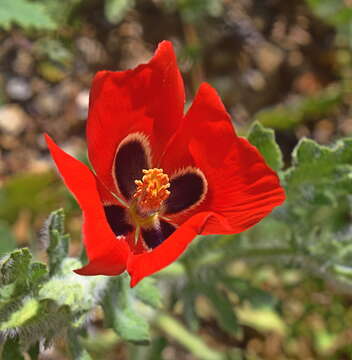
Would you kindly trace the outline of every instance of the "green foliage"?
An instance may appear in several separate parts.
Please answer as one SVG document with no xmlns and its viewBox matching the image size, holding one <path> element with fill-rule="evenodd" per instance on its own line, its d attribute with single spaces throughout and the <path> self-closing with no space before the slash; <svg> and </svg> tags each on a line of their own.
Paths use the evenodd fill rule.
<svg viewBox="0 0 352 360">
<path fill-rule="evenodd" d="M 156 307 L 160 305 L 160 295 L 155 287 L 152 279 L 142 282 L 134 289 L 130 289 L 128 277 L 124 276 L 109 279 L 103 276 L 83 277 L 75 274 L 73 270 L 83 265 L 78 259 L 68 257 L 69 238 L 64 229 L 64 214 L 61 209 L 52 213 L 47 222 L 43 237 L 46 242 L 48 265 L 33 260 L 30 251 L 26 248 L 15 250 L 3 257 L 0 261 L 0 333 L 6 340 L 3 351 L 4 356 L 8 356 L 12 359 L 23 359 L 21 351 L 29 350 L 32 354 L 38 350 L 37 344 L 40 340 L 45 345 L 50 344 L 55 337 L 67 334 L 70 350 L 74 359 L 87 360 L 91 357 L 82 344 L 80 330 L 84 328 L 92 311 L 101 301 L 107 314 L 106 321 L 123 339 L 137 343 L 146 343 L 149 339 L 149 324 L 135 310 L 143 306 L 143 308 Z"/>
<path fill-rule="evenodd" d="M 154 307 L 160 306 L 160 296 L 151 279 L 147 279 L 139 284 L 132 290 L 129 285 L 129 277 L 126 275 L 120 275 L 122 276 L 110 279 L 106 294 L 103 300 L 103 306 L 106 322 L 108 326 L 113 328 L 122 339 L 138 344 L 148 344 L 150 340 L 148 322 L 138 314 L 138 308 L 141 308 L 141 301 Z"/>
<path fill-rule="evenodd" d="M 127 341 L 136 345 L 153 344 L 150 350 L 134 351 L 144 358 L 163 350 L 162 342 L 155 347 L 150 335 L 150 325 L 174 339 L 200 359 L 236 359 L 240 354 L 227 351 L 220 353 L 211 349 L 190 331 L 197 331 L 205 319 L 197 306 L 200 298 L 211 308 L 210 316 L 215 323 L 218 331 L 239 341 L 244 337 L 243 325 L 253 327 L 260 332 L 272 329 L 282 334 L 291 330 L 280 321 L 280 314 L 283 304 L 261 287 L 254 278 L 242 277 L 232 270 L 235 260 L 274 264 L 278 267 L 300 266 L 309 273 L 319 276 L 337 288 L 352 292 L 352 255 L 350 221 L 351 208 L 350 195 L 352 191 L 352 139 L 347 138 L 339 140 L 333 147 L 322 146 L 309 139 L 302 139 L 293 152 L 291 167 L 282 171 L 282 155 L 271 130 L 256 122 L 249 131 L 248 140 L 257 147 L 269 165 L 278 172 L 287 194 L 287 202 L 255 227 L 239 235 L 197 237 L 180 261 L 176 272 L 167 269 L 160 276 L 168 275 L 167 284 L 170 288 L 170 311 L 177 306 L 188 328 L 166 313 L 160 314 L 161 298 L 154 279 L 148 277 L 131 290 L 127 273 L 117 277 L 81 277 L 71 271 L 81 266 L 81 260 L 68 257 L 69 238 L 64 229 L 64 215 L 62 210 L 54 211 L 48 219 L 43 236 L 48 258 L 48 266 L 33 260 L 31 253 L 25 248 L 15 250 L 0 259 L 0 331 L 6 340 L 4 348 L 12 357 L 21 359 L 23 350 L 37 351 L 39 340 L 47 346 L 57 335 L 66 336 L 69 349 L 74 359 L 90 359 L 96 347 L 83 331 L 92 310 L 98 305 L 102 306 L 106 326 L 117 333 L 106 342 Z M 335 338 L 325 331 L 319 338 L 321 348 L 333 342 Z"/>
<path fill-rule="evenodd" d="M 201 20 L 207 16 L 212 16 L 216 17 L 222 15 L 224 8 L 222 0 L 166 0 L 165 4 L 167 8 L 179 11 L 181 16 L 184 21 L 191 23 L 196 22 Z"/>
<path fill-rule="evenodd" d="M 267 163 L 274 171 L 278 171 L 282 168 L 283 164 L 282 154 L 280 149 L 275 140 L 274 131 L 268 128 L 264 128 L 260 123 L 254 122 L 250 130 L 249 129 L 248 139 L 253 145 L 257 147 L 265 159 Z"/>
<path fill-rule="evenodd" d="M 51 30 L 55 29 L 56 25 L 52 19 L 48 14 L 44 5 L 39 3 L 26 0 L 2 0 L 0 7 L 0 28 L 9 29 L 13 23 L 24 28 L 31 28 L 41 30 Z"/>
<path fill-rule="evenodd" d="M 311 121 L 333 113 L 342 102 L 343 101 L 342 90 L 339 86 L 333 86 L 322 90 L 318 93 L 310 96 L 302 97 L 298 97 L 284 103 L 260 111 L 255 115 L 255 119 L 263 125 L 267 127 L 271 127 L 277 129 L 290 129 L 305 121 Z"/>
<path fill-rule="evenodd" d="M 215 351 L 208 347 L 203 341 L 193 334 L 189 332 L 186 328 L 176 320 L 168 316 L 162 315 L 157 320 L 158 326 L 162 329 L 168 333 L 177 340 L 199 359 L 204 360 L 225 360 L 225 355 Z"/>
<path fill-rule="evenodd" d="M 18 342 L 18 339 L 8 339 L 5 343 L 3 350 L 2 359 L 5 360 L 26 360 L 20 351 L 20 350 Z"/>
<path fill-rule="evenodd" d="M 308 4 L 315 13 L 320 17 L 329 23 L 337 27 L 338 31 L 349 37 L 350 34 L 350 29 L 352 18 L 352 8 L 345 1 L 341 0 L 306 0 Z"/>
<path fill-rule="evenodd" d="M 288 331 L 281 322 L 279 316 L 282 305 L 279 301 L 259 287 L 253 279 L 240 278 L 232 273 L 231 268 L 235 260 L 250 261 L 250 263 L 269 264 L 282 268 L 288 265 L 301 267 L 310 274 L 320 277 L 338 289 L 351 292 L 352 256 L 350 218 L 352 211 L 350 197 L 352 190 L 352 139 L 347 138 L 338 141 L 336 145 L 329 147 L 319 145 L 312 140 L 302 139 L 293 152 L 292 166 L 279 174 L 288 196 L 285 204 L 276 210 L 268 217 L 251 229 L 239 235 L 197 237 L 181 260 L 187 282 L 176 285 L 174 297 L 183 303 L 183 315 L 190 329 L 197 329 L 201 318 L 197 312 L 196 299 L 201 298 L 206 299 L 213 309 L 219 328 L 237 338 L 241 338 L 242 324 L 257 325 L 259 331 L 268 325 L 265 319 L 271 319 L 270 324 L 276 327 L 278 332 Z M 282 166 L 282 155 L 275 141 L 272 131 L 259 124 L 254 124 L 250 131 L 248 138 L 262 153 L 269 165 L 278 171 Z"/>
<path fill-rule="evenodd" d="M 129 10 L 134 7 L 136 1 L 132 0 L 105 0 L 105 9 L 104 7 L 105 16 L 107 20 L 114 24 L 116 24 L 120 22 L 124 17 Z"/>
<path fill-rule="evenodd" d="M 56 186 L 58 182 L 55 174 L 51 172 L 46 172 L 39 174 L 27 174 L 15 176 L 4 184 L 0 189 L 0 199 L 1 203 L 0 212 L 0 218 L 10 223 L 14 222 L 17 216 L 22 209 L 26 209 L 35 214 L 41 213 L 43 210 L 48 211 L 59 202 L 59 198 L 63 193 L 60 189 L 59 192 Z"/>
<path fill-rule="evenodd" d="M 68 235 L 64 233 L 64 217 L 63 210 L 59 210 L 52 213 L 49 218 L 48 221 L 49 224 L 48 229 L 50 240 L 47 250 L 49 261 L 49 267 L 51 275 L 60 271 L 62 263 L 64 259 L 68 255 L 69 237 Z"/>
<path fill-rule="evenodd" d="M 68 336 L 67 336 L 69 348 L 72 355 L 73 359 L 78 360 L 92 360 L 92 358 L 88 352 L 82 345 L 80 341 L 78 332 L 72 329 L 71 328 L 68 332 Z"/>
</svg>

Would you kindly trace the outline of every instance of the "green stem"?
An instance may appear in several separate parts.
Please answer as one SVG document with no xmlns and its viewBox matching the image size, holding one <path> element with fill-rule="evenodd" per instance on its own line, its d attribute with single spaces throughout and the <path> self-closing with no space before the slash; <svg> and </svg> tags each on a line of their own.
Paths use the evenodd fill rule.
<svg viewBox="0 0 352 360">
<path fill-rule="evenodd" d="M 194 269 L 195 267 L 214 264 L 220 261 L 225 259 L 238 260 L 240 259 L 247 260 L 255 258 L 259 258 L 291 256 L 296 254 L 296 250 L 292 248 L 285 247 L 279 248 L 261 248 L 239 249 L 234 255 L 231 251 L 231 257 L 224 256 L 223 252 L 219 253 L 213 253 L 208 256 L 203 257 L 193 264 Z"/>
<path fill-rule="evenodd" d="M 177 341 L 194 355 L 198 358 L 202 360 L 224 360 L 223 355 L 217 352 L 210 348 L 197 336 L 189 332 L 182 324 L 172 317 L 168 315 L 164 314 L 159 316 L 156 320 L 156 325 L 162 330 Z"/>
</svg>

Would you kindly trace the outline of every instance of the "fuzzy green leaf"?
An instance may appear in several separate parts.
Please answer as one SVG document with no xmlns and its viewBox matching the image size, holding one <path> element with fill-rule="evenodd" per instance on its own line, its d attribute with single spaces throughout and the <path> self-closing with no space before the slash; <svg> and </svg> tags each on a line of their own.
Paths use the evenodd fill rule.
<svg viewBox="0 0 352 360">
<path fill-rule="evenodd" d="M 293 166 L 285 173 L 284 180 L 286 184 L 288 197 L 292 198 L 303 193 L 307 193 L 307 189 L 311 188 L 316 193 L 318 189 L 333 187 L 335 195 L 341 190 L 352 191 L 352 183 L 351 179 L 352 171 L 352 138 L 347 138 L 337 142 L 337 144 L 333 147 L 322 146 L 309 139 L 304 139 L 299 142 L 293 153 Z"/>
<path fill-rule="evenodd" d="M 30 263 L 31 263 L 32 256 L 27 248 L 23 248 L 15 250 L 11 253 L 3 258 L 0 262 L 0 284 L 6 285 L 12 283 L 16 281 L 23 281 L 25 282 L 28 275 Z"/>
<path fill-rule="evenodd" d="M 275 140 L 275 135 L 273 130 L 263 127 L 260 123 L 256 122 L 252 125 L 248 135 L 248 139 L 252 145 L 256 146 L 265 159 L 268 165 L 275 171 L 277 171 L 281 169 L 283 165 L 282 154 L 280 149 L 278 145 Z"/>
<path fill-rule="evenodd" d="M 135 301 L 133 289 L 130 289 L 128 276 L 123 275 L 121 276 L 110 279 L 109 286 L 107 290 L 106 295 L 103 301 L 103 306 L 107 325 L 113 328 L 118 335 L 125 340 L 136 344 L 140 344 L 144 345 L 149 343 L 150 339 L 149 332 L 149 326 L 146 320 L 136 313 L 133 305 Z"/>
<path fill-rule="evenodd" d="M 50 275 L 56 274 L 60 269 L 61 264 L 64 258 L 67 257 L 69 244 L 69 235 L 65 234 L 64 223 L 65 216 L 63 210 L 61 209 L 54 212 L 52 212 L 48 220 L 48 224 L 47 235 L 49 239 L 49 243 L 47 249 L 49 261 Z"/>
<path fill-rule="evenodd" d="M 155 308 L 159 308 L 161 305 L 161 296 L 159 290 L 156 286 L 155 283 L 155 279 L 149 277 L 144 279 L 134 288 L 135 293 L 137 298 L 139 299 L 146 304 L 151 306 Z"/>
<path fill-rule="evenodd" d="M 27 298 L 16 310 L 11 313 L 7 320 L 0 323 L 0 331 L 16 331 L 19 337 L 21 348 L 26 349 L 33 344 L 44 338 L 46 343 L 49 343 L 54 336 L 64 327 L 69 326 L 71 317 L 70 309 L 66 306 L 59 306 L 53 301 L 49 299 L 40 300 L 33 298 Z"/>
<path fill-rule="evenodd" d="M 61 306 L 69 306 L 72 312 L 78 315 L 82 313 L 86 313 L 96 305 L 100 294 L 104 289 L 107 283 L 108 279 L 102 276 L 86 277 L 82 277 L 75 274 L 72 270 L 81 266 L 81 263 L 76 259 L 66 258 L 61 265 L 66 270 L 62 271 L 65 275 L 64 277 L 55 277 L 43 284 L 39 292 L 39 299 L 49 299 L 54 301 Z"/>
<path fill-rule="evenodd" d="M 35 286 L 45 279 L 48 273 L 48 271 L 47 267 L 44 263 L 38 262 L 34 262 L 30 264 L 28 278 L 29 276 L 29 281 L 32 283 L 33 287 Z"/>
<path fill-rule="evenodd" d="M 29 298 L 17 311 L 13 312 L 7 321 L 1 323 L 0 326 L 0 331 L 2 331 L 15 328 L 20 327 L 24 325 L 38 314 L 39 306 L 39 302 L 33 298 Z"/>
</svg>

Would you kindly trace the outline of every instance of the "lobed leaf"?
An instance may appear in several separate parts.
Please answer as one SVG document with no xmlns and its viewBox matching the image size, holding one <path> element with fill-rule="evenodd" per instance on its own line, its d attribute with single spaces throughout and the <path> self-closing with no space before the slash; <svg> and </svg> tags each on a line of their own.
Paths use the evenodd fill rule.
<svg viewBox="0 0 352 360">
<path fill-rule="evenodd" d="M 329 201 L 329 197 L 328 190 L 334 190 L 331 196 L 336 197 L 342 192 L 352 193 L 352 183 L 350 180 L 352 172 L 352 138 L 347 138 L 337 142 L 333 147 L 322 146 L 309 139 L 302 139 L 293 152 L 293 166 L 284 173 L 284 181 L 287 189 L 288 199 L 291 200 L 298 196 L 305 198 L 309 197 L 313 198 L 324 195 L 324 199 Z"/>
<path fill-rule="evenodd" d="M 0 264 L 0 284 L 7 285 L 12 283 L 16 281 L 19 282 L 25 282 L 28 275 L 30 263 L 31 263 L 32 256 L 27 248 L 23 248 L 15 250 L 8 255 L 1 259 Z"/>
<path fill-rule="evenodd" d="M 266 128 L 258 122 L 254 122 L 249 131 L 248 139 L 252 145 L 256 146 L 265 159 L 267 164 L 275 171 L 279 171 L 283 166 L 283 162 L 281 150 L 275 140 L 274 130 Z"/>
</svg>

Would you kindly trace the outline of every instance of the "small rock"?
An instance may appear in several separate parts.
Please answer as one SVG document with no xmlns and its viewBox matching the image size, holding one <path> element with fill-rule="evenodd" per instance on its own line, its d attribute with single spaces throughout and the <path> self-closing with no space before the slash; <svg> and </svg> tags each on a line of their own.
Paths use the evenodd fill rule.
<svg viewBox="0 0 352 360">
<path fill-rule="evenodd" d="M 86 62 L 90 64 L 96 64 L 103 63 L 107 58 L 107 54 L 103 46 L 99 42 L 92 38 L 84 36 L 80 37 L 76 40 L 76 45 L 78 49 L 82 54 Z"/>
<path fill-rule="evenodd" d="M 13 135 L 17 135 L 24 130 L 29 119 L 28 115 L 23 111 L 19 105 L 13 104 L 8 104 L 0 107 L 0 131 L 9 134 Z"/>
<path fill-rule="evenodd" d="M 255 54 L 255 59 L 257 64 L 259 68 L 262 72 L 270 74 L 276 71 L 282 63 L 284 59 L 284 52 L 278 47 L 272 44 L 268 43 L 263 43 L 262 46 L 258 47 Z"/>
<path fill-rule="evenodd" d="M 45 93 L 41 93 L 37 95 L 34 102 L 34 106 L 36 110 L 39 114 L 45 115 L 54 116 L 58 114 L 62 111 L 62 102 L 60 98 L 58 98 L 54 92 L 48 91 L 50 92 Z"/>
<path fill-rule="evenodd" d="M 31 97 L 33 93 L 29 83 L 23 78 L 19 77 L 13 77 L 7 82 L 6 87 L 6 91 L 9 97 L 13 99 L 14 100 L 23 101 L 27 100 Z"/>
<path fill-rule="evenodd" d="M 81 91 L 80 91 L 76 98 L 76 102 L 78 109 L 78 114 L 81 120 L 87 119 L 86 118 L 88 113 L 89 97 L 89 90 L 85 89 Z"/>
</svg>

